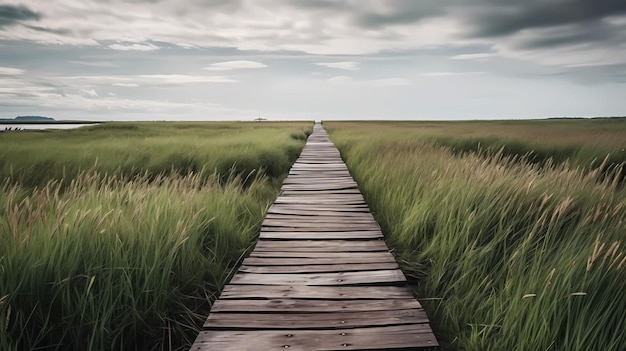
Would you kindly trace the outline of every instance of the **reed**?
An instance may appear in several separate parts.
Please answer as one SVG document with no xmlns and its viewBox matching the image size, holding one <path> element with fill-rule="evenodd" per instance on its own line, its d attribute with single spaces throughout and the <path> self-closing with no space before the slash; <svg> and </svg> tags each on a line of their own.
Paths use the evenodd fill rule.
<svg viewBox="0 0 626 351">
<path fill-rule="evenodd" d="M 213 301 L 255 239 L 267 209 L 277 195 L 279 183 L 305 142 L 289 135 L 310 133 L 311 124 L 268 125 L 261 127 L 245 124 L 202 124 L 186 128 L 184 133 L 176 132 L 180 124 L 120 124 L 75 132 L 29 133 L 12 136 L 8 143 L 17 155 L 2 152 L 6 179 L 0 190 L 0 350 L 42 349 L 49 350 L 167 350 L 188 348 L 197 334 Z M 198 171 L 175 164 L 182 152 L 198 161 Z M 48 171 L 38 174 L 40 166 L 31 166 L 38 161 L 53 162 Z M 27 150 L 36 150 L 37 156 L 24 160 Z M 53 144 L 57 150 L 47 150 Z"/>
<path fill-rule="evenodd" d="M 626 192 L 616 173 L 611 177 L 599 177 L 603 166 L 584 166 L 570 160 L 556 162 L 548 158 L 539 165 L 522 155 L 474 151 L 458 152 L 452 147 L 435 143 L 419 125 L 393 124 L 325 123 L 365 196 L 406 274 L 414 280 L 417 292 L 426 308 L 436 331 L 452 350 L 622 350 L 626 348 L 626 316 L 622 313 L 626 307 L 626 252 L 622 249 L 626 228 Z"/>
</svg>

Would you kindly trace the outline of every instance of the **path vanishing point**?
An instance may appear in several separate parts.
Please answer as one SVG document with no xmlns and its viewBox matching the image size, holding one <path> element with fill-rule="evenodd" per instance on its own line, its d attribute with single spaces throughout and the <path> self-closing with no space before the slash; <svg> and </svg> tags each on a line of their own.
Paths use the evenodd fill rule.
<svg viewBox="0 0 626 351">
<path fill-rule="evenodd" d="M 395 260 L 385 244 L 381 230 L 369 210 L 355 182 L 323 127 L 316 123 L 305 147 L 283 184 L 280 195 L 270 208 L 263 223 L 258 243 L 212 307 L 210 314 L 190 350 L 211 350 L 427 350 L 437 349 L 438 343 L 430 327 L 427 315 L 413 294 Z"/>
</svg>

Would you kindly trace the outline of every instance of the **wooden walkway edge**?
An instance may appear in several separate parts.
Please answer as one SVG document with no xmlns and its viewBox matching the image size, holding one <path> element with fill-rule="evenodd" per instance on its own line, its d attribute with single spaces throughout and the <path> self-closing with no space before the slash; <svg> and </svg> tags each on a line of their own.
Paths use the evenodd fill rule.
<svg viewBox="0 0 626 351">
<path fill-rule="evenodd" d="M 258 243 L 214 304 L 208 317 L 191 350 L 388 350 L 432 350 L 439 346 L 430 327 L 426 313 L 414 298 L 405 278 L 383 240 L 383 236 L 337 150 L 320 124 L 315 124 L 313 133 L 282 186 L 280 195 L 270 208 L 263 223 Z"/>
</svg>

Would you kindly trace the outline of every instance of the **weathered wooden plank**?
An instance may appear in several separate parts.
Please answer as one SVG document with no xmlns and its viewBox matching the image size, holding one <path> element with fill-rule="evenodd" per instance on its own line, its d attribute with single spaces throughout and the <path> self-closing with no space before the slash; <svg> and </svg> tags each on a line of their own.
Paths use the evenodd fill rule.
<svg viewBox="0 0 626 351">
<path fill-rule="evenodd" d="M 320 175 L 325 177 L 336 176 L 343 176 L 347 177 L 351 176 L 349 172 L 347 171 L 324 171 L 323 173 L 321 172 L 317 172 L 315 173 L 320 173 Z M 296 170 L 293 169 L 288 172 L 289 176 L 296 176 L 301 175 L 305 176 L 312 177 L 314 173 L 310 171 Z"/>
<path fill-rule="evenodd" d="M 219 328 L 284 329 L 347 328 L 410 324 L 429 323 L 424 311 L 420 309 L 405 309 L 403 310 L 390 310 L 347 312 L 301 313 L 235 313 L 223 312 L 211 313 L 204 324 L 204 328 Z"/>
<path fill-rule="evenodd" d="M 339 175 L 335 174 L 327 176 L 317 173 L 313 173 L 297 175 L 293 175 L 285 179 L 286 184 L 303 184 L 310 183 L 314 179 L 316 184 L 319 180 L 320 185 L 325 182 L 336 183 L 344 183 L 357 184 L 353 179 L 349 173 L 345 174 L 345 171 L 343 175 Z"/>
<path fill-rule="evenodd" d="M 396 261 L 392 255 L 379 255 L 374 257 L 344 257 L 322 258 L 283 258 L 271 257 L 267 258 L 259 257 L 248 257 L 244 259 L 243 264 L 251 266 L 260 266 L 293 265 L 293 266 L 300 265 L 312 265 L 335 264 L 352 264 L 375 263 L 391 263 Z"/>
<path fill-rule="evenodd" d="M 284 216 L 280 217 L 272 216 L 267 217 L 263 222 L 264 225 L 269 226 L 283 226 L 287 225 L 295 227 L 301 227 L 323 225 L 336 225 L 340 224 L 357 225 L 373 225 L 378 229 L 378 223 L 371 218 L 363 217 L 365 218 L 337 218 L 329 217 L 329 218 L 317 216 L 316 217 L 310 216 L 302 216 L 292 215 L 290 216 Z"/>
<path fill-rule="evenodd" d="M 287 191 L 295 191 L 293 190 L 308 191 L 312 194 L 324 194 L 325 191 L 331 192 L 335 191 L 348 190 L 354 191 L 350 194 L 345 194 L 345 195 L 358 196 L 362 195 L 358 190 L 357 184 L 352 184 L 344 182 L 334 183 L 319 183 L 313 178 L 306 178 L 310 181 L 308 184 L 302 183 L 290 184 L 284 185 L 281 189 L 281 196 Z M 344 196 L 344 192 L 339 194 Z"/>
<path fill-rule="evenodd" d="M 308 205 L 278 205 L 269 209 L 265 219 L 273 221 L 283 220 L 290 221 L 298 221 L 315 220 L 319 222 L 336 223 L 341 223 L 347 221 L 354 223 L 369 223 L 378 224 L 370 213 L 364 212 L 368 209 L 362 206 L 357 208 L 358 211 L 342 211 L 318 210 L 308 209 Z"/>
<path fill-rule="evenodd" d="M 256 331 L 204 331 L 199 334 L 191 350 L 196 351 L 230 350 L 241 351 L 298 350 L 318 350 L 322 351 L 339 350 L 373 350 L 409 348 L 428 348 L 437 346 L 437 341 L 427 324 L 404 325 L 370 328 L 358 328 L 338 331 L 334 330 L 299 330 L 290 331 L 278 330 Z"/>
<path fill-rule="evenodd" d="M 312 251 L 335 252 L 361 252 L 384 251 L 389 251 L 383 240 L 301 240 L 283 240 L 279 241 L 261 240 L 257 242 L 254 251 L 283 251 L 287 250 L 294 251 Z"/>
<path fill-rule="evenodd" d="M 347 167 L 344 165 L 334 162 L 334 160 L 329 160 L 325 162 L 319 161 L 315 163 L 305 163 L 297 162 L 292 165 L 291 170 L 314 171 L 327 171 L 331 172 L 338 171 L 349 171 Z"/>
<path fill-rule="evenodd" d="M 348 208 L 353 207 L 367 207 L 367 205 L 363 199 L 358 197 L 349 198 L 342 195 L 338 195 L 332 194 L 333 195 L 313 196 L 282 196 L 277 199 L 276 205 L 306 207 L 315 207 L 330 206 L 334 207 L 345 206 Z"/>
<path fill-rule="evenodd" d="M 362 198 L 345 198 L 341 196 L 334 196 L 336 197 L 326 196 L 322 197 L 322 196 L 317 197 L 309 196 L 306 197 L 302 196 L 295 196 L 291 197 L 280 197 L 276 199 L 275 204 L 310 204 L 314 205 L 327 204 L 359 205 L 361 206 L 365 206 L 365 203 Z"/>
<path fill-rule="evenodd" d="M 318 203 L 307 203 L 303 204 L 293 203 L 284 204 L 276 203 L 272 205 L 278 208 L 297 209 L 304 209 L 308 211 L 326 211 L 349 212 L 354 211 L 369 212 L 366 204 L 349 204 L 327 203 L 322 204 Z"/>
<path fill-rule="evenodd" d="M 316 182 L 318 181 L 313 182 L 309 181 L 310 182 L 294 183 L 284 184 L 280 191 L 283 193 L 289 191 L 305 191 L 318 192 L 322 193 L 326 191 L 337 191 L 348 190 L 355 194 L 360 194 L 356 183 L 348 182 Z"/>
<path fill-rule="evenodd" d="M 314 221 L 317 223 L 321 223 L 334 224 L 347 222 L 357 224 L 374 224 L 378 226 L 378 223 L 370 216 L 359 211 L 351 216 L 328 216 L 309 211 L 305 214 L 294 214 L 268 213 L 266 219 L 268 223 L 281 221 L 298 223 Z M 292 211 L 297 211 L 302 209 L 297 208 L 296 209 L 292 209 Z"/>
<path fill-rule="evenodd" d="M 330 172 L 337 171 L 344 171 L 348 172 L 348 168 L 344 165 L 334 163 L 312 164 L 301 164 L 297 162 L 292 165 L 291 170 L 303 170 L 307 171 L 316 170 L 321 170 Z"/>
<path fill-rule="evenodd" d="M 331 218 L 336 217 L 349 219 L 354 217 L 359 218 L 373 218 L 372 214 L 365 208 L 358 208 L 357 210 L 341 211 L 342 210 L 336 211 L 325 209 L 320 209 L 319 207 L 301 206 L 295 206 L 273 205 L 268 210 L 268 215 L 295 215 L 307 217 L 324 217 Z"/>
<path fill-rule="evenodd" d="M 380 231 L 344 231 L 322 232 L 305 232 L 283 231 L 263 231 L 259 234 L 261 239 L 288 239 L 292 240 L 299 239 L 305 240 L 320 239 L 374 239 L 383 238 L 383 237 Z"/>
<path fill-rule="evenodd" d="M 350 216 L 335 216 L 315 215 L 315 213 L 309 213 L 309 215 L 287 214 L 267 213 L 265 220 L 280 221 L 315 221 L 315 223 L 345 223 L 368 224 L 370 223 L 378 225 L 371 215 L 363 214 L 357 214 Z"/>
<path fill-rule="evenodd" d="M 283 185 L 280 192 L 293 191 L 297 191 L 326 192 L 349 191 L 355 194 L 360 192 L 356 183 L 349 182 L 345 181 L 336 182 L 319 182 L 314 178 L 307 178 L 300 181 L 302 182 L 292 182 Z"/>
<path fill-rule="evenodd" d="M 302 178 L 297 178 L 293 181 L 283 185 L 280 191 L 298 190 L 307 191 L 305 190 L 314 191 L 327 191 L 348 190 L 359 191 L 358 186 L 355 182 L 341 181 L 319 181 L 318 183 L 318 178 L 314 177 L 300 177 Z"/>
<path fill-rule="evenodd" d="M 335 272 L 363 271 L 368 270 L 381 270 L 398 269 L 399 267 L 397 263 L 393 262 L 387 263 L 374 263 L 352 264 L 332 264 L 310 265 L 284 265 L 262 266 L 253 266 L 243 265 L 239 267 L 238 271 L 250 273 L 312 273 Z"/>
<path fill-rule="evenodd" d="M 324 215 L 347 216 L 354 216 L 371 215 L 367 206 L 356 206 L 318 205 L 284 205 L 276 204 L 271 206 L 268 210 L 269 213 L 281 213 L 285 214 L 296 213 L 303 215 L 309 214 L 312 215 Z"/>
<path fill-rule="evenodd" d="M 349 226 L 356 227 L 366 227 L 371 228 L 366 230 L 378 231 L 380 228 L 374 220 L 370 218 L 361 218 L 357 217 L 351 218 L 344 218 L 343 222 L 340 217 L 308 216 L 303 216 L 295 215 L 291 218 L 285 217 L 269 217 L 264 220 L 263 226 L 270 228 L 273 227 L 288 227 L 293 228 L 312 229 L 314 226 L 315 231 L 319 231 L 320 227 L 337 227 L 344 228 Z M 364 229 L 356 229 L 357 231 Z"/>
<path fill-rule="evenodd" d="M 299 230 L 295 227 L 294 230 L 278 230 L 278 227 L 261 227 L 260 238 L 270 238 L 271 235 L 280 235 L 280 239 L 289 239 L 292 233 L 295 240 L 299 236 L 303 237 L 310 236 L 314 237 L 310 239 L 343 239 L 347 238 L 351 239 L 364 238 L 362 239 L 378 238 L 382 238 L 382 233 L 379 228 L 374 229 L 362 230 L 359 229 L 355 230 L 348 228 L 340 228 L 333 230 L 328 230 L 316 231 L 311 228 L 313 230 L 307 230 L 303 228 Z"/>
<path fill-rule="evenodd" d="M 319 163 L 336 163 L 339 158 L 339 154 L 335 152 L 328 152 L 324 153 L 321 148 L 312 153 L 307 152 L 299 157 L 298 163 L 312 164 Z"/>
<path fill-rule="evenodd" d="M 340 177 L 344 180 L 351 176 L 348 170 L 338 169 L 310 169 L 296 168 L 292 168 L 289 172 L 289 177 L 300 178 L 311 178 L 317 176 L 322 177 L 328 179 L 336 177 Z"/>
<path fill-rule="evenodd" d="M 367 210 L 367 204 L 359 200 L 346 200 L 324 199 L 305 199 L 299 200 L 295 198 L 294 199 L 282 198 L 278 198 L 275 203 L 278 205 L 293 207 L 302 207 L 304 208 L 309 206 L 314 207 L 309 210 L 314 210 L 314 208 L 326 209 L 330 209 L 341 206 L 344 206 L 344 210 L 355 209 Z"/>
<path fill-rule="evenodd" d="M 220 299 L 278 298 L 315 299 L 338 299 L 342 300 L 347 299 L 400 299 L 413 298 L 411 290 L 406 286 L 304 286 L 292 285 L 288 286 L 272 285 L 229 285 L 225 286 L 221 294 Z"/>
<path fill-rule="evenodd" d="M 314 200 L 327 199 L 340 200 L 342 199 L 346 201 L 361 200 L 364 198 L 361 194 L 326 194 L 314 192 L 309 192 L 307 193 L 303 193 L 292 196 L 288 196 L 283 194 L 276 199 L 278 200 L 282 199 L 291 201 L 296 199 L 294 198 L 300 198 L 303 200 Z"/>
<path fill-rule="evenodd" d="M 303 312 L 313 312 L 317 313 L 326 312 L 355 312 L 378 311 L 404 310 L 413 309 L 421 310 L 422 306 L 414 298 L 396 299 L 362 300 L 357 299 L 335 300 L 337 299 L 322 300 L 300 299 L 281 299 L 265 299 L 261 300 L 257 299 L 243 300 L 221 299 L 216 301 L 210 310 L 213 312 L 241 312 L 245 313 L 258 312 L 286 312 L 290 313 Z"/>
<path fill-rule="evenodd" d="M 343 175 L 349 174 L 349 170 L 345 167 L 332 167 L 317 167 L 304 165 L 300 166 L 301 165 L 294 164 L 290 170 L 290 172 L 313 172 L 317 171 L 320 172 L 324 172 L 324 174 L 331 173 L 339 173 Z"/>
<path fill-rule="evenodd" d="M 314 186 L 317 185 L 321 186 L 328 185 L 349 185 L 358 186 L 358 184 L 354 181 L 352 177 L 344 176 L 346 177 L 321 177 L 317 175 L 312 175 L 309 177 L 301 177 L 295 176 L 286 178 L 284 182 L 283 181 L 283 186 L 302 185 Z M 314 183 L 311 182 L 311 179 L 315 179 Z"/>
<path fill-rule="evenodd" d="M 318 226 L 313 220 L 307 225 L 303 225 L 295 223 L 291 226 L 289 222 L 277 223 L 273 223 L 269 225 L 263 222 L 262 231 L 281 232 L 345 232 L 368 231 L 373 232 L 381 230 L 377 225 L 371 224 L 352 224 L 348 223 L 344 224 L 328 224 L 320 223 Z"/>
<path fill-rule="evenodd" d="M 264 285 L 304 285 L 329 286 L 344 285 L 367 284 L 398 283 L 406 283 L 406 279 L 400 270 L 382 270 L 351 272 L 323 273 L 276 274 L 239 273 L 234 276 L 229 284 Z"/>
<path fill-rule="evenodd" d="M 249 257 L 260 257 L 299 258 L 368 258 L 374 261 L 381 258 L 385 258 L 392 255 L 387 251 L 371 252 L 329 252 L 307 251 L 260 251 L 254 250 Z"/>
<path fill-rule="evenodd" d="M 297 161 L 299 163 L 311 164 L 322 163 L 335 163 L 339 160 L 341 160 L 339 153 L 331 151 L 328 151 L 328 148 L 318 148 L 315 150 L 306 150 L 302 153 Z"/>
<path fill-rule="evenodd" d="M 323 159 L 315 160 L 309 160 L 305 162 L 301 162 L 300 160 L 290 168 L 295 170 L 296 169 L 309 170 L 309 169 L 333 171 L 338 170 L 349 170 L 340 164 L 336 163 L 336 159 L 331 157 L 326 158 L 328 159 L 322 160 Z"/>
<path fill-rule="evenodd" d="M 366 222 L 351 221 L 347 219 L 345 222 L 336 221 L 330 222 L 326 222 L 322 220 L 317 220 L 313 218 L 303 218 L 300 220 L 293 219 L 287 220 L 278 220 L 270 218 L 263 222 L 263 227 L 274 228 L 300 228 L 305 230 L 303 231 L 317 231 L 326 230 L 333 231 L 333 228 L 341 228 L 336 231 L 345 231 L 342 229 L 354 228 L 350 231 L 366 230 L 371 231 L 376 231 L 380 228 L 377 224 L 370 221 Z"/>
<path fill-rule="evenodd" d="M 360 231 L 358 230 L 373 231 L 380 230 L 378 225 L 376 223 L 352 221 L 346 220 L 344 223 L 337 221 L 329 223 L 319 219 L 311 218 L 304 218 L 301 220 L 278 220 L 270 218 L 263 222 L 263 226 L 271 230 L 289 230 L 290 228 L 296 231 L 312 231 L 316 232 L 323 231 Z"/>
<path fill-rule="evenodd" d="M 334 189 L 325 189 L 303 188 L 298 188 L 295 187 L 291 188 L 282 190 L 281 195 L 289 197 L 294 196 L 309 196 L 313 194 L 318 195 L 324 196 L 333 195 L 360 195 L 360 191 L 355 188 L 351 188 L 337 187 Z"/>
<path fill-rule="evenodd" d="M 320 169 L 318 168 L 333 170 L 338 169 L 347 170 L 346 166 L 336 162 L 335 158 L 331 156 L 324 162 L 311 163 L 297 162 L 292 165 L 292 168 L 297 169 L 299 168 L 304 169 L 311 169 L 309 168 Z"/>
</svg>

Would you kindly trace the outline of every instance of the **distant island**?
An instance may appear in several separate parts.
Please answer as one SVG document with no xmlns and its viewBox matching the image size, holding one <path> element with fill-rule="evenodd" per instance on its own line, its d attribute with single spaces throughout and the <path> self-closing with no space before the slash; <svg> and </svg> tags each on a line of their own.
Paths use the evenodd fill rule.
<svg viewBox="0 0 626 351">
<path fill-rule="evenodd" d="M 0 118 L 0 124 L 96 124 L 101 122 L 90 121 L 70 120 L 55 120 L 54 118 L 42 116 L 19 116 L 12 118 Z"/>
<path fill-rule="evenodd" d="M 0 122 L 16 122 L 14 123 L 20 122 L 18 123 L 27 122 L 41 122 L 45 123 L 56 122 L 55 118 L 40 116 L 18 116 L 14 118 L 0 118 Z"/>
</svg>

